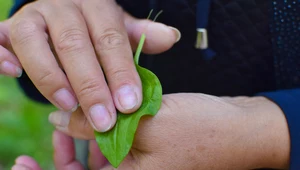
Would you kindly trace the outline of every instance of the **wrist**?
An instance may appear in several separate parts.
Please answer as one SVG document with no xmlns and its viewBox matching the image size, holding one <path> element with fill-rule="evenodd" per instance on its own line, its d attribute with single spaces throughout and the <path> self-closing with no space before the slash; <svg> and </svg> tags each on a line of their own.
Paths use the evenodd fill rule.
<svg viewBox="0 0 300 170">
<path fill-rule="evenodd" d="M 248 140 L 252 140 L 250 148 L 253 148 L 250 155 L 254 158 L 255 168 L 268 168 L 283 169 L 287 169 L 289 163 L 290 145 L 290 139 L 288 125 L 284 114 L 280 108 L 273 102 L 264 97 L 253 97 L 249 98 L 248 102 L 244 103 L 244 107 L 248 117 L 250 121 L 247 121 L 249 124 L 247 131 Z"/>
</svg>

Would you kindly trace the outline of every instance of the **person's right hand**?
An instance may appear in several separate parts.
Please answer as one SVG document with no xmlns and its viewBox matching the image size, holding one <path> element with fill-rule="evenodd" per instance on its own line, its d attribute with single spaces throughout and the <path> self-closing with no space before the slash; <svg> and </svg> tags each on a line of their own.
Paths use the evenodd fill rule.
<svg viewBox="0 0 300 170">
<path fill-rule="evenodd" d="M 0 75 L 3 75 L 13 77 L 20 77 L 22 74 L 22 67 L 19 61 L 15 55 L 10 51 L 5 48 L 6 47 L 10 45 L 6 43 L 8 43 L 6 34 L 2 34 L 5 32 L 7 33 L 7 29 L 3 26 L 7 23 L 1 23 L 0 21 Z"/>
<path fill-rule="evenodd" d="M 53 104 L 62 110 L 69 111 L 75 111 L 79 102 L 88 120 L 92 124 L 94 129 L 100 132 L 106 131 L 114 126 L 116 119 L 116 109 L 123 113 L 132 113 L 140 107 L 142 100 L 142 93 L 141 82 L 135 67 L 132 54 L 137 45 L 142 33 L 146 33 L 147 39 L 143 52 L 148 53 L 159 53 L 169 49 L 179 40 L 180 34 L 178 30 L 162 24 L 152 22 L 148 20 L 138 20 L 125 13 L 113 0 L 66 0 L 60 1 L 44 0 L 36 1 L 25 6 L 11 18 L 4 22 L 0 23 L 0 57 L 4 50 L 9 55 L 16 54 L 22 66 L 38 90 Z"/>
</svg>

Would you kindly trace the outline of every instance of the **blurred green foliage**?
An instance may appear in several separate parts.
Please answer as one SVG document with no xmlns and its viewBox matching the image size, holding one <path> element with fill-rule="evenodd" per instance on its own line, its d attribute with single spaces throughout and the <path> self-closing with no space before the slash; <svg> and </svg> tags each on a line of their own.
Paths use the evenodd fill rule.
<svg viewBox="0 0 300 170">
<path fill-rule="evenodd" d="M 35 158 L 45 170 L 53 170 L 51 137 L 53 128 L 48 122 L 48 113 L 56 109 L 54 107 L 42 105 L 29 100 L 22 92 L 15 79 L 2 76 L 0 76 L 0 170 L 10 169 L 13 164 L 16 157 L 23 154 L 29 155 Z M 7 18 L 8 11 L 12 4 L 12 0 L 0 0 L 0 20 Z"/>
<path fill-rule="evenodd" d="M 0 20 L 4 20 L 6 18 L 8 13 L 9 7 L 11 7 L 13 1 L 11 0 L 0 0 Z"/>
</svg>

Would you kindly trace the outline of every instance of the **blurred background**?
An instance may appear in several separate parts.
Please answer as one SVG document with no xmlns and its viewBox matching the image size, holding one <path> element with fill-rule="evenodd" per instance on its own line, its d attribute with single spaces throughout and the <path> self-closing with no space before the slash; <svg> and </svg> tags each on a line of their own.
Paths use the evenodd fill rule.
<svg viewBox="0 0 300 170">
<path fill-rule="evenodd" d="M 55 110 L 55 108 L 51 106 L 47 106 L 36 103 L 26 98 L 19 87 L 15 79 L 6 77 L 0 75 L 0 170 L 9 170 L 13 164 L 16 157 L 23 154 L 29 155 L 35 158 L 45 170 L 54 170 L 52 160 L 52 152 L 51 137 L 53 128 L 48 121 L 48 113 Z M 7 18 L 9 10 L 14 0 L 0 0 L 0 19 L 1 21 Z"/>
</svg>

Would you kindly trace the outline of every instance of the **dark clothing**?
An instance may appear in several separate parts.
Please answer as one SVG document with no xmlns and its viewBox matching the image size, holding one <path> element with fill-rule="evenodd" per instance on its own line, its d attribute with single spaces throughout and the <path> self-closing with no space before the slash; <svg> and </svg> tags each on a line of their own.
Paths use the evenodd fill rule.
<svg viewBox="0 0 300 170">
<path fill-rule="evenodd" d="M 196 36 L 196 22 L 199 18 L 197 10 L 197 0 L 118 0 L 119 4 L 132 15 L 144 19 L 152 8 L 155 12 L 163 9 L 164 13 L 158 18 L 158 21 L 177 28 L 182 32 L 182 39 L 170 50 L 162 54 L 148 57 L 141 57 L 141 64 L 151 70 L 158 76 L 162 83 L 164 93 L 191 92 L 198 92 L 220 96 L 259 95 L 266 96 L 278 104 L 285 113 L 290 130 L 291 142 L 291 151 L 290 170 L 300 169 L 300 124 L 296 123 L 300 121 L 300 74 L 300 2 L 292 0 L 211 0 L 207 27 L 209 36 L 209 48 L 217 54 L 211 60 L 204 60 L 203 51 L 195 48 Z M 19 80 L 20 84 L 28 96 L 38 101 L 47 102 L 34 87 L 25 73 Z M 13 12 L 20 7 L 21 2 L 28 2 L 25 0 L 17 0 Z"/>
</svg>

